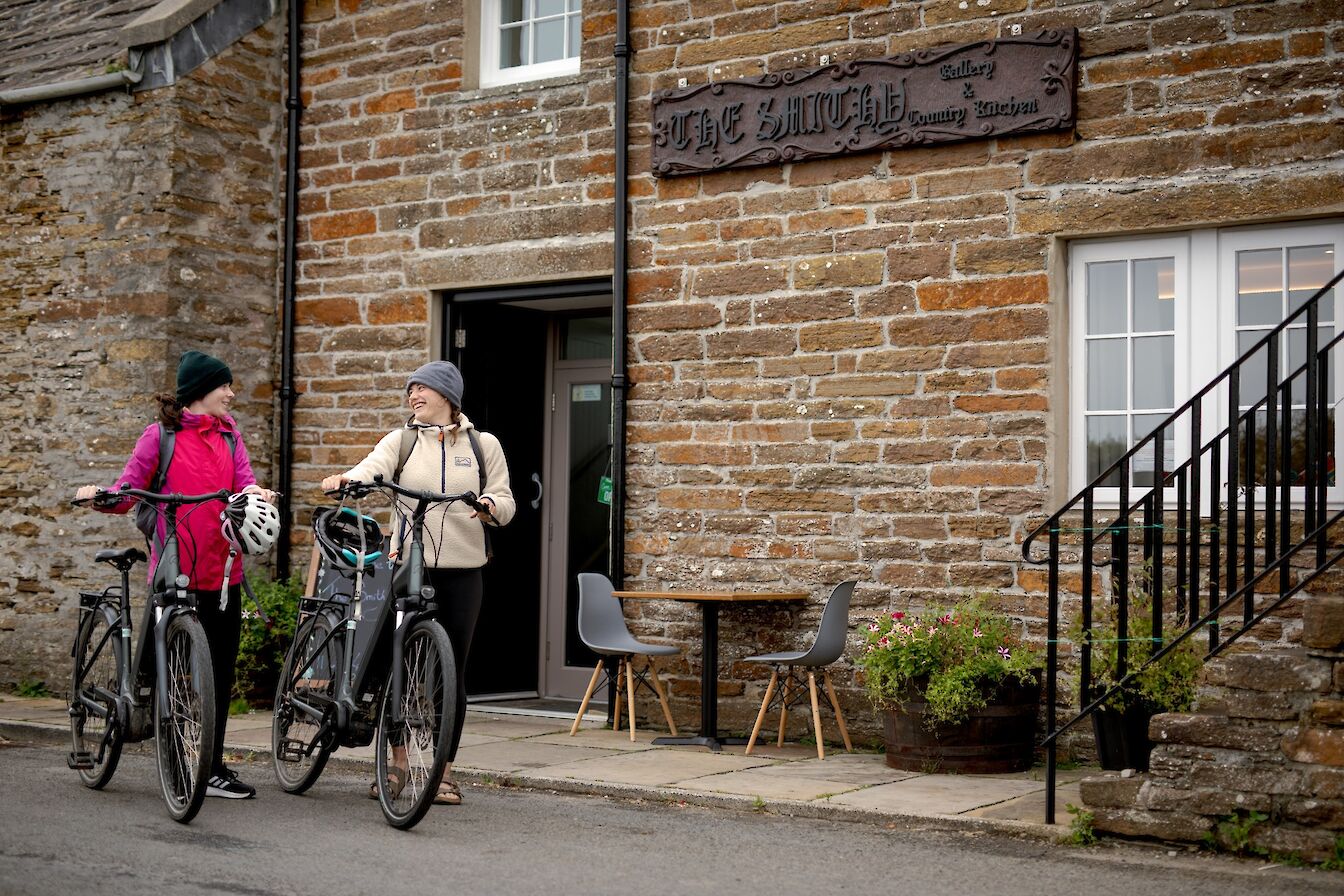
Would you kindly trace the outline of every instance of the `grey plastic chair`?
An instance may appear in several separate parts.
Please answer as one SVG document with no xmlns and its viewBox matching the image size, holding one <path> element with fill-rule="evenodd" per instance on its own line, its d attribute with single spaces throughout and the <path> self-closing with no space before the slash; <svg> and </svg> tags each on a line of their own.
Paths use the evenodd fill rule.
<svg viewBox="0 0 1344 896">
<path fill-rule="evenodd" d="M 807 685 L 815 731 L 818 758 L 825 758 L 815 670 L 822 669 L 825 690 L 834 713 L 846 750 L 852 752 L 852 746 L 841 708 L 826 668 L 840 657 L 845 647 L 848 625 L 848 610 L 857 581 L 846 581 L 835 587 L 823 611 L 816 638 L 810 648 L 803 651 L 784 652 L 746 657 L 745 661 L 773 665 L 771 677 L 745 752 L 751 754 L 781 678 L 780 669 L 786 669 L 779 695 L 780 715 L 777 746 L 783 746 L 786 721 L 790 707 L 803 701 L 804 688 L 801 670 L 807 670 Z"/>
<path fill-rule="evenodd" d="M 571 736 L 577 732 L 581 720 L 605 670 L 609 681 L 615 683 L 616 695 L 613 730 L 620 730 L 621 694 L 624 689 L 627 699 L 631 742 L 635 740 L 634 693 L 638 684 L 650 688 L 658 697 L 671 734 L 678 735 L 664 690 L 656 670 L 655 657 L 675 655 L 681 651 L 675 646 L 649 644 L 636 640 L 627 627 L 620 602 L 613 594 L 613 585 L 606 576 L 595 573 L 582 573 L 578 575 L 579 591 L 578 630 L 583 643 L 604 658 L 596 666 L 570 731 Z M 635 672 L 633 660 L 642 655 L 647 662 L 646 670 Z M 613 675 L 606 657 L 618 657 L 616 670 Z"/>
</svg>

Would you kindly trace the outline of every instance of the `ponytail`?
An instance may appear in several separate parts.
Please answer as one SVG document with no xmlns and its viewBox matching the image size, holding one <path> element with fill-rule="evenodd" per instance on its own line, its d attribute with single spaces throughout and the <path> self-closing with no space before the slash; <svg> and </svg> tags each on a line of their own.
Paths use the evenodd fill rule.
<svg viewBox="0 0 1344 896">
<path fill-rule="evenodd" d="M 182 429 L 182 417 L 183 407 L 177 400 L 175 395 L 171 393 L 158 393 L 154 397 L 158 404 L 158 422 L 171 431 L 176 431 Z"/>
</svg>

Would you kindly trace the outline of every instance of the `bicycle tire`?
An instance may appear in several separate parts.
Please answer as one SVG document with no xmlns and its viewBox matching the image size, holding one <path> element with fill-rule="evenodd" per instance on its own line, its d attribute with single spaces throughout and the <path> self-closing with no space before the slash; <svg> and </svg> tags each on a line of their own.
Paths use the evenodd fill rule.
<svg viewBox="0 0 1344 896">
<path fill-rule="evenodd" d="M 121 669 L 126 660 L 125 647 L 119 635 L 119 612 L 109 604 L 99 604 L 83 615 L 76 634 L 72 677 L 70 722 L 74 752 L 87 755 L 93 763 L 92 767 L 76 769 L 82 782 L 89 789 L 101 789 L 110 781 L 119 763 L 124 737 L 118 714 L 118 703 Z M 102 707 L 102 714 L 91 711 L 86 703 L 93 703 Z"/>
<path fill-rule="evenodd" d="M 421 820 L 433 802 L 447 759 L 448 748 L 455 725 L 457 681 L 452 647 L 446 632 L 436 620 L 426 619 L 414 624 L 406 638 L 402 662 L 405 679 L 401 699 L 402 720 L 394 732 L 389 721 L 393 695 L 391 681 L 385 686 L 377 733 L 376 778 L 380 804 L 387 824 L 400 829 L 409 829 Z M 395 745 L 405 747 L 407 764 L 404 784 L 395 791 L 388 775 Z"/>
<path fill-rule="evenodd" d="M 209 647 L 202 625 L 194 615 L 176 613 L 168 624 L 163 660 L 167 666 L 169 713 L 164 715 L 158 693 L 154 697 L 154 710 L 156 753 L 161 791 L 170 816 L 179 823 L 189 823 L 198 812 L 205 798 L 217 736 L 223 735 L 216 731 L 214 678 Z"/>
<path fill-rule="evenodd" d="M 338 677 L 342 668 L 343 636 L 339 633 L 322 648 L 322 643 L 332 628 L 331 620 L 321 614 L 309 622 L 302 622 L 283 666 L 275 697 L 272 730 L 272 760 L 277 782 L 286 793 L 302 794 L 312 786 L 321 774 L 334 747 L 330 731 L 325 737 L 326 743 L 315 743 L 316 739 L 323 736 L 323 726 L 294 708 L 290 698 L 294 696 L 314 698 L 327 707 L 334 700 Z M 287 758 L 300 754 L 303 758 Z"/>
</svg>

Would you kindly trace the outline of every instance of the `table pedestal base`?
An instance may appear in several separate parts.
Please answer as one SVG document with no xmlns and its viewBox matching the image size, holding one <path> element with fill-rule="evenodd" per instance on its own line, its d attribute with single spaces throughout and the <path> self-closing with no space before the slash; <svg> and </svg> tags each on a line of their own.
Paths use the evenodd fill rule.
<svg viewBox="0 0 1344 896">
<path fill-rule="evenodd" d="M 749 742 L 749 738 L 737 737 L 715 737 L 700 735 L 698 736 L 668 736 L 658 737 L 652 740 L 652 745 L 665 746 L 700 746 L 709 748 L 712 752 L 720 752 L 722 747 L 726 745 L 744 745 Z"/>
</svg>

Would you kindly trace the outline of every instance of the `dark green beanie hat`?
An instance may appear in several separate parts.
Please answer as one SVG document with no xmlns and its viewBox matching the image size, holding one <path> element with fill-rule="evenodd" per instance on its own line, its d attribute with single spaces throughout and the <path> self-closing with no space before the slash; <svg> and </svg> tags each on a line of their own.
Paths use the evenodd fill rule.
<svg viewBox="0 0 1344 896">
<path fill-rule="evenodd" d="M 177 370 L 177 384 L 176 399 L 179 404 L 185 406 L 209 393 L 220 386 L 232 383 L 233 377 L 229 367 L 217 358 L 195 350 L 189 350 L 182 355 Z"/>
</svg>

